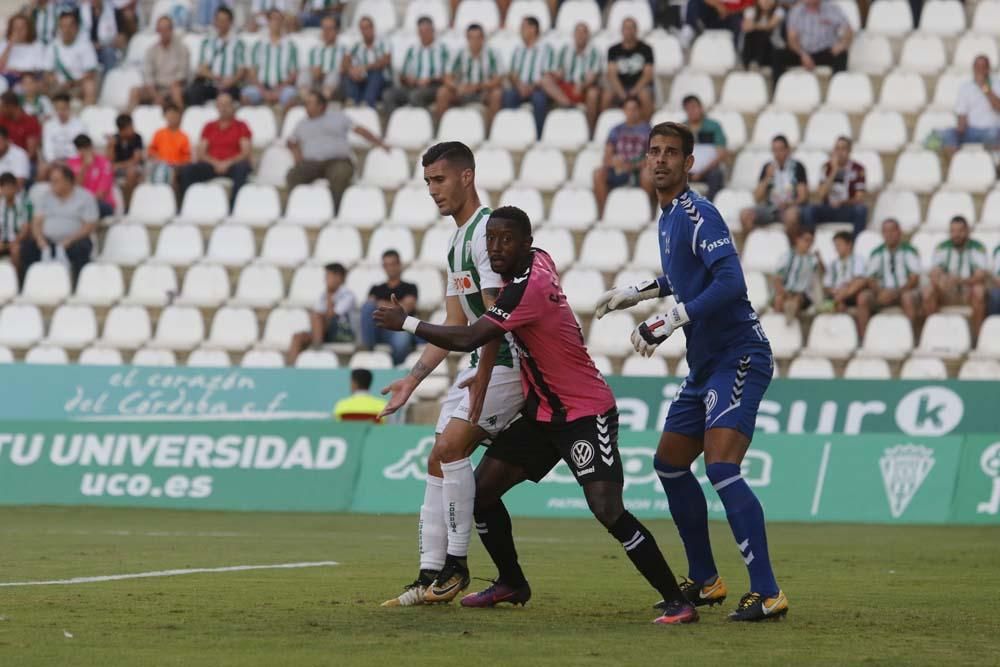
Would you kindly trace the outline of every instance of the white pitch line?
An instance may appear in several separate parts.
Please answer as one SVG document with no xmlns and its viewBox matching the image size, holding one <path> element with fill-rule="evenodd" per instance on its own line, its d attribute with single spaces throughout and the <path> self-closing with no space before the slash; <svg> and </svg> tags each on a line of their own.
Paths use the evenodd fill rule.
<svg viewBox="0 0 1000 667">
<path fill-rule="evenodd" d="M 244 565 L 213 568 L 202 568 L 180 569 L 124 574 L 87 577 L 78 577 L 69 579 L 57 580 L 13 582 L 0 583 L 0 587 L 39 586 L 46 585 L 64 585 L 105 582 L 133 579 L 177 576 L 194 574 L 279 569 L 294 569 L 335 566 L 339 564 L 334 561 L 320 561 L 318 562 L 305 562 L 263 565 Z"/>
<path fill-rule="evenodd" d="M 816 516 L 818 512 L 826 474 L 830 454 L 831 446 L 831 442 L 826 442 L 823 449 L 813 500 L 811 508 L 811 516 Z"/>
</svg>

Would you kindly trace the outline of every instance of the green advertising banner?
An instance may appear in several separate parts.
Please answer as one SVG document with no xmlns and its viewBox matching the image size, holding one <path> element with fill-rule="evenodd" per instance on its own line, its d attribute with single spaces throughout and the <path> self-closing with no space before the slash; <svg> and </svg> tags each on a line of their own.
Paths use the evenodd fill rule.
<svg viewBox="0 0 1000 667">
<path fill-rule="evenodd" d="M 900 433 L 913 437 L 926 437 L 974 433 L 1000 433 L 1000 412 L 997 408 L 997 382 L 943 381 L 930 383 L 921 381 L 819 380 L 799 380 L 775 379 L 771 384 L 760 405 L 757 421 L 757 433 L 834 434 Z M 661 428 L 672 400 L 682 380 L 678 378 L 651 378 L 611 376 L 607 378 L 617 399 L 622 429 L 653 430 Z"/>
<path fill-rule="evenodd" d="M 771 521 L 837 521 L 899 523 L 943 523 L 950 520 L 973 521 L 965 516 L 953 516 L 952 501 L 958 487 L 959 470 L 963 457 L 963 439 L 956 437 L 915 439 L 888 435 L 834 437 L 771 435 L 756 438 L 743 463 L 743 475 L 760 499 Z M 416 513 L 422 502 L 427 460 L 434 442 L 432 430 L 413 426 L 372 428 L 366 442 L 353 511 L 371 513 Z M 669 516 L 669 507 L 652 464 L 659 432 L 621 432 L 620 448 L 625 476 L 624 501 L 631 512 L 644 517 Z M 560 463 L 540 484 L 524 483 L 510 492 L 504 499 L 512 515 L 541 517 L 585 517 L 590 515 L 583 495 L 566 463 Z M 980 455 L 987 447 L 977 447 L 976 459 L 990 460 L 992 475 L 988 479 L 978 472 L 976 498 L 990 500 L 990 484 L 1000 472 L 1000 443 L 987 455 Z M 693 468 L 707 495 L 710 519 L 725 519 L 725 511 L 703 472 L 703 460 L 698 460 Z M 992 513 L 983 512 L 978 521 L 1000 524 L 1000 483 L 994 485 Z"/>
<path fill-rule="evenodd" d="M 368 425 L 310 421 L 236 422 L 147 422 L 75 423 L 5 422 L 0 430 L 0 504 L 108 505 L 186 509 L 344 511 L 350 507 L 361 459 L 361 447 Z"/>
<path fill-rule="evenodd" d="M 990 436 L 969 436 L 966 440 L 961 461 L 956 495 L 954 501 L 952 518 L 954 522 L 1000 524 L 1000 434 Z"/>
</svg>

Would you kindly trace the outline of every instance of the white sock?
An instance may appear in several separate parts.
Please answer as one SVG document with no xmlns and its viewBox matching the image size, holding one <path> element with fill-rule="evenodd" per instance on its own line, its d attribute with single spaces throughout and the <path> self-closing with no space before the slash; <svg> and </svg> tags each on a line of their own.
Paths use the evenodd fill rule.
<svg viewBox="0 0 1000 667">
<path fill-rule="evenodd" d="M 458 557 L 467 557 L 472 527 L 476 485 L 473 467 L 469 457 L 453 462 L 440 464 L 444 477 L 443 496 L 443 508 L 447 531 L 447 554 Z"/>
<path fill-rule="evenodd" d="M 418 534 L 420 558 L 420 570 L 426 570 L 439 571 L 444 566 L 448 541 L 447 528 L 444 517 L 441 511 L 442 503 L 443 479 L 429 475 L 426 479 L 424 500 L 421 508 Z"/>
</svg>

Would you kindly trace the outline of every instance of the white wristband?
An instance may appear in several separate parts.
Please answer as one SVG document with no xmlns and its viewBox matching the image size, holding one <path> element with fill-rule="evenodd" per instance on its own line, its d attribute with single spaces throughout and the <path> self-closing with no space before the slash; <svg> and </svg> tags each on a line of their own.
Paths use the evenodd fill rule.
<svg viewBox="0 0 1000 667">
<path fill-rule="evenodd" d="M 418 325 L 422 322 L 418 318 L 411 316 L 407 316 L 402 326 L 403 330 L 415 335 Z"/>
</svg>

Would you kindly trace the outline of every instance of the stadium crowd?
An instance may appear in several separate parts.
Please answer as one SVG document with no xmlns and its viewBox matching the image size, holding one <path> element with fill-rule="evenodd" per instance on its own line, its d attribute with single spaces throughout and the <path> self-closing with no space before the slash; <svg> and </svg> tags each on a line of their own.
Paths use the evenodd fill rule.
<svg viewBox="0 0 1000 667">
<path fill-rule="evenodd" d="M 1000 237 L 992 249 L 979 240 L 971 196 L 945 198 L 914 223 L 884 199 L 882 153 L 895 158 L 898 186 L 905 155 L 895 149 L 857 152 L 852 127 L 830 122 L 804 159 L 798 123 L 779 107 L 803 81 L 829 80 L 831 101 L 837 78 L 864 72 L 866 36 L 886 0 L 860 6 L 835 0 L 689 0 L 679 16 L 659 1 L 519 0 L 492 3 L 424 0 L 398 4 L 412 27 L 391 31 L 382 12 L 391 1 L 255 0 L 248 5 L 217 0 L 161 0 L 151 7 L 134 2 L 36 0 L 7 20 L 6 39 L 0 49 L 0 185 L 1 251 L 10 258 L 22 287 L 34 262 L 54 262 L 68 267 L 73 288 L 88 261 L 108 258 L 97 242 L 133 220 L 151 186 L 168 186 L 178 217 L 190 221 L 206 188 L 222 182 L 229 196 L 220 218 L 239 218 L 241 189 L 267 182 L 276 184 L 291 208 L 294 192 L 323 184 L 337 213 L 365 215 L 368 164 L 395 163 L 400 146 L 381 130 L 414 111 L 429 110 L 429 137 L 449 130 L 449 120 L 474 112 L 483 138 L 505 133 L 497 124 L 529 109 L 534 133 L 525 147 L 543 154 L 565 118 L 582 119 L 586 142 L 594 141 L 595 155 L 584 165 L 579 145 L 561 150 L 577 157 L 572 179 L 565 172 L 544 196 L 571 180 L 593 192 L 593 221 L 570 231 L 596 230 L 643 194 L 652 203 L 652 184 L 642 165 L 650 124 L 667 118 L 685 121 L 696 135 L 693 181 L 704 195 L 716 201 L 747 254 L 754 232 L 767 231 L 766 295 L 754 303 L 806 323 L 824 313 L 851 313 L 862 340 L 875 313 L 898 307 L 918 335 L 925 319 L 955 306 L 969 312 L 973 341 L 988 316 L 1000 314 Z M 391 335 L 371 327 L 370 312 L 393 294 L 410 310 L 435 305 L 401 276 L 414 259 L 412 250 L 368 243 L 367 263 L 381 261 L 386 282 L 350 283 L 351 261 L 321 262 L 311 277 L 316 301 L 309 316 L 289 331 L 282 362 L 291 365 L 328 343 L 354 343 L 361 349 L 389 346 L 392 364 L 401 364 L 416 345 L 410 334 Z M 994 48 L 975 53 L 949 98 L 954 125 L 918 124 L 922 154 L 952 166 L 966 155 L 965 145 L 986 146 L 991 181 L 996 179 L 993 151 L 1000 149 L 1000 89 Z M 711 78 L 685 72 L 684 62 L 694 65 L 701 47 L 733 53 L 732 67 L 712 73 L 724 82 L 719 104 Z M 949 236 L 918 248 L 912 234 L 921 221 Z M 735 106 L 755 96 L 763 74 L 769 77 L 760 105 Z M 752 155 L 748 146 L 770 142 L 770 156 Z M 944 181 L 936 164 L 937 181 L 916 192 L 925 198 Z M 753 139 L 747 141 L 744 119 L 756 115 Z M 403 119 L 404 133 L 423 134 L 422 126 Z M 369 228 L 397 220 L 382 212 Z M 792 109 L 808 117 L 817 105 Z M 920 2 L 907 15 L 920 22 Z M 554 226 L 557 192 L 547 224 Z"/>
</svg>

